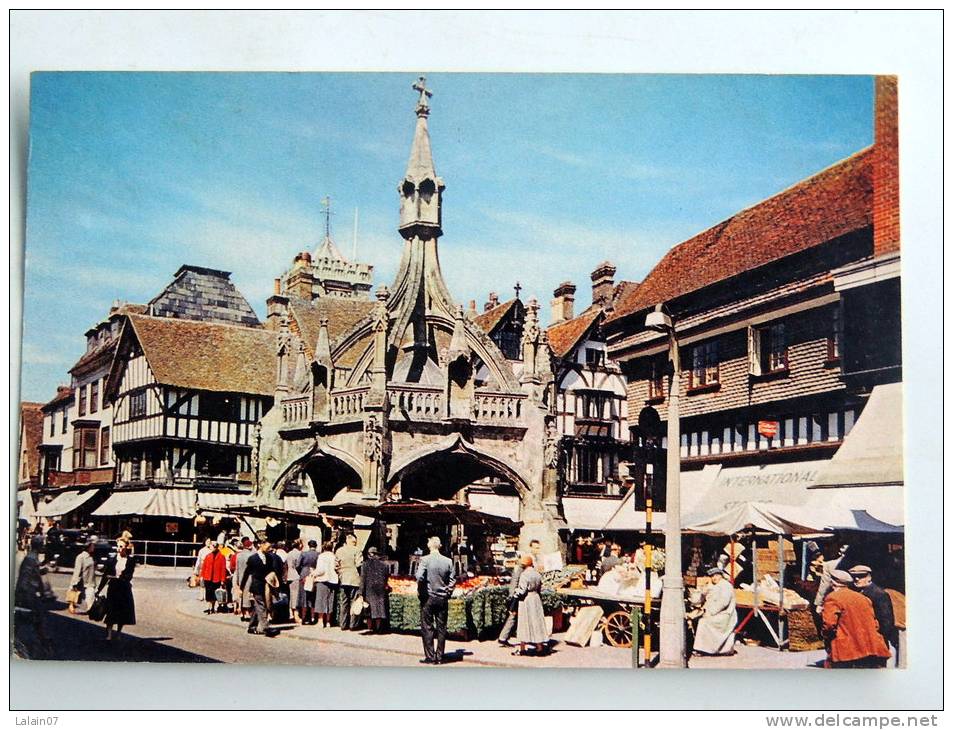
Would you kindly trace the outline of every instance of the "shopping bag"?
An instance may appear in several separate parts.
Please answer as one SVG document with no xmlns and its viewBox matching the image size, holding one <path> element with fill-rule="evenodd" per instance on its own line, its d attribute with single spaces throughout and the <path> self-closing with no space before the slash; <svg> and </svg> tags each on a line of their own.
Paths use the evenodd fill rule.
<svg viewBox="0 0 953 730">
<path fill-rule="evenodd" d="M 215 598 L 217 602 L 221 603 L 225 603 L 227 598 L 227 594 L 224 588 L 217 588 L 215 591 Z"/>
<path fill-rule="evenodd" d="M 75 604 L 80 602 L 81 598 L 81 592 L 74 588 L 69 588 L 66 593 L 66 602 L 71 604 Z"/>
<path fill-rule="evenodd" d="M 353 616 L 360 616 L 363 612 L 366 606 L 366 603 L 362 597 L 359 595 L 352 600 L 350 611 Z"/>
<path fill-rule="evenodd" d="M 306 592 L 310 592 L 315 590 L 315 584 L 316 582 L 314 573 L 311 573 L 307 576 L 306 576 L 303 582 L 303 587 Z"/>
<path fill-rule="evenodd" d="M 88 618 L 93 621 L 99 622 L 104 620 L 106 613 L 106 605 L 105 598 L 101 595 L 97 594 L 92 605 L 89 609 L 87 613 Z"/>
</svg>

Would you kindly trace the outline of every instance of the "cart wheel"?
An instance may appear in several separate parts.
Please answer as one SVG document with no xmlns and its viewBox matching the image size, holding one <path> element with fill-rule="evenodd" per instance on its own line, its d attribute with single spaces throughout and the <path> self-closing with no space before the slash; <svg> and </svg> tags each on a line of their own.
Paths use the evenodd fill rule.
<svg viewBox="0 0 953 730">
<path fill-rule="evenodd" d="M 628 612 L 624 611 L 617 611 L 612 613 L 605 619 L 604 634 L 609 644 L 615 647 L 626 648 L 631 648 L 632 644 L 633 635 L 630 616 Z"/>
</svg>

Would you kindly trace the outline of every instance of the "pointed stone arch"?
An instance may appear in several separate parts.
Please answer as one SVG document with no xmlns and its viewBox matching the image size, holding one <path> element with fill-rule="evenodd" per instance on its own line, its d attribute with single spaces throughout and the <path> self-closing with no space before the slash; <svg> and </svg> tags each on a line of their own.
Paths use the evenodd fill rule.
<svg viewBox="0 0 953 730">
<path fill-rule="evenodd" d="M 360 490 L 362 485 L 363 464 L 346 451 L 335 448 L 319 437 L 311 448 L 285 465 L 272 485 L 273 494 L 280 498 L 291 482 L 299 477 L 302 473 L 307 474 L 311 481 L 315 499 L 319 502 L 330 500 L 341 488 Z M 316 479 L 316 469 L 326 468 L 328 481 Z"/>
<path fill-rule="evenodd" d="M 385 485 L 385 490 L 388 495 L 394 487 L 406 477 L 420 471 L 436 460 L 448 456 L 471 460 L 485 471 L 503 477 L 513 486 L 521 500 L 525 500 L 531 493 L 528 480 L 514 467 L 499 456 L 493 454 L 465 440 L 459 432 L 455 432 L 438 442 L 407 453 L 393 463 Z"/>
</svg>

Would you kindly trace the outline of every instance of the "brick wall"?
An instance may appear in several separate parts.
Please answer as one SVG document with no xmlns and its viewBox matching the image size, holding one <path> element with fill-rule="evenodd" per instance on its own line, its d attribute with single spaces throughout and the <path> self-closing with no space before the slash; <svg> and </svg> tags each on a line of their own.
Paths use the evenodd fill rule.
<svg viewBox="0 0 953 730">
<path fill-rule="evenodd" d="M 900 250 L 899 205 L 899 174 L 897 88 L 897 76 L 877 76 L 875 82 L 875 146 L 873 168 L 874 197 L 873 201 L 874 251 L 876 256 Z"/>
<path fill-rule="evenodd" d="M 718 336 L 719 370 L 719 387 L 707 392 L 690 393 L 691 346 L 683 347 L 680 354 L 682 362 L 680 411 L 683 418 L 763 404 L 805 396 L 811 396 L 844 390 L 844 385 L 839 379 L 840 367 L 827 365 L 828 339 L 833 318 L 833 307 L 824 307 L 777 320 L 784 323 L 788 345 L 788 374 L 749 377 L 747 329 Z M 630 366 L 627 387 L 629 413 L 637 414 L 645 406 L 648 398 L 648 370 L 652 359 L 646 357 Z M 667 418 L 667 401 L 655 405 L 663 420 Z"/>
</svg>

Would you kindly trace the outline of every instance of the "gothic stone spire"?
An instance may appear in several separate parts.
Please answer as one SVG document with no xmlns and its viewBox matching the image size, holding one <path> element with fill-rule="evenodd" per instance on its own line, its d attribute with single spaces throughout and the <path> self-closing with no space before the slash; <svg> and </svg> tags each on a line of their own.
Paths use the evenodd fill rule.
<svg viewBox="0 0 953 730">
<path fill-rule="evenodd" d="M 423 238 L 435 238 L 441 236 L 441 198 L 445 185 L 436 173 L 432 155 L 427 119 L 430 111 L 428 100 L 433 93 L 425 87 L 425 78 L 421 77 L 412 87 L 420 93 L 416 108 L 417 121 L 409 159 L 405 175 L 398 188 L 400 196 L 400 233 L 406 240 L 416 236 Z"/>
</svg>

